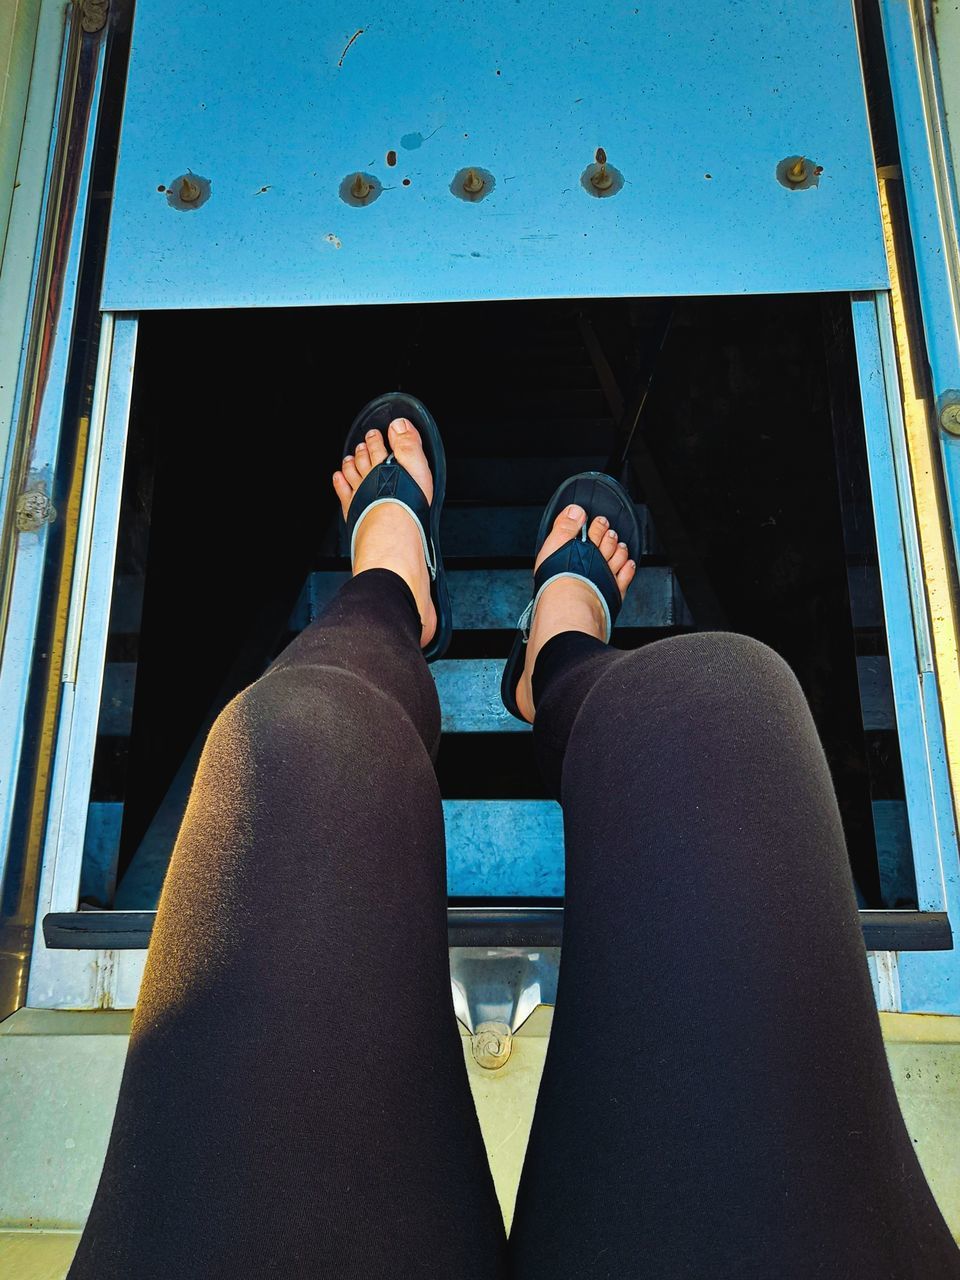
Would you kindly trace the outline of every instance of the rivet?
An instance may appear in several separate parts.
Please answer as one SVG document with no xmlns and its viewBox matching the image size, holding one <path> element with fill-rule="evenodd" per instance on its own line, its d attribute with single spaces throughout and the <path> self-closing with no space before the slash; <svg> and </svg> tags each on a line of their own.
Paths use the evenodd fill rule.
<svg viewBox="0 0 960 1280">
<path fill-rule="evenodd" d="M 786 175 L 789 181 L 793 183 L 800 183 L 805 181 L 808 175 L 807 163 L 805 158 L 801 156 L 797 158 L 793 164 L 788 169 Z"/>
<path fill-rule="evenodd" d="M 941 427 L 950 434 L 955 435 L 960 435 L 960 402 L 953 402 L 946 405 L 941 409 L 939 417 Z"/>
<path fill-rule="evenodd" d="M 373 174 L 357 171 L 346 176 L 340 184 L 339 193 L 342 200 L 353 207 L 364 207 L 369 205 L 379 198 L 383 188 L 379 180 Z"/>
<path fill-rule="evenodd" d="M 597 168 L 590 178 L 591 185 L 598 190 L 603 191 L 609 190 L 613 185 L 614 180 L 605 163 L 601 163 Z"/>
<path fill-rule="evenodd" d="M 814 163 L 809 156 L 792 155 L 784 157 L 777 166 L 776 173 L 778 182 L 789 191 L 811 191 L 820 185 L 820 176 L 823 172 L 823 165 Z"/>
<path fill-rule="evenodd" d="M 496 186 L 496 181 L 492 173 L 485 169 L 478 166 L 470 166 L 458 170 L 450 184 L 450 192 L 459 199 L 468 203 L 478 203 L 487 198 Z"/>
<path fill-rule="evenodd" d="M 472 1050 L 475 1061 L 484 1069 L 493 1070 L 498 1069 L 506 1063 L 512 1052 L 513 1038 L 510 1028 L 507 1024 L 498 1022 L 485 1022 L 478 1026 L 472 1037 Z"/>
<path fill-rule="evenodd" d="M 211 195 L 211 181 L 188 169 L 184 174 L 179 175 L 166 185 L 165 191 L 167 202 L 172 208 L 181 211 L 196 211 L 208 201 Z"/>
<path fill-rule="evenodd" d="M 202 190 L 201 186 L 191 176 L 187 175 L 181 179 L 178 195 L 181 201 L 185 203 L 192 203 L 198 200 L 201 194 Z"/>
<path fill-rule="evenodd" d="M 588 166 L 581 176 L 581 184 L 588 193 L 596 197 L 609 197 L 621 190 L 624 180 L 621 172 L 608 163 L 607 154 L 603 147 L 598 147 L 595 152 L 594 163 Z"/>
</svg>

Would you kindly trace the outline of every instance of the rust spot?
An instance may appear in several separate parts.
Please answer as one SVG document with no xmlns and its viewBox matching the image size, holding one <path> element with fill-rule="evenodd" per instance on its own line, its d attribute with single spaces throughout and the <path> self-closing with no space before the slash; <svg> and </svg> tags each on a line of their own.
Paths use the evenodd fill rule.
<svg viewBox="0 0 960 1280">
<path fill-rule="evenodd" d="M 164 184 L 160 184 L 157 186 L 157 190 L 160 194 L 168 190 Z"/>
<path fill-rule="evenodd" d="M 595 154 L 595 161 L 597 165 L 604 165 L 607 161 L 607 156 L 604 147 L 597 147 Z"/>
<path fill-rule="evenodd" d="M 412 181 L 408 178 L 404 178 L 402 181 L 402 185 L 405 186 L 410 186 Z"/>
<path fill-rule="evenodd" d="M 386 164 L 390 167 L 396 166 L 397 162 L 397 152 L 391 148 L 386 154 Z"/>
</svg>

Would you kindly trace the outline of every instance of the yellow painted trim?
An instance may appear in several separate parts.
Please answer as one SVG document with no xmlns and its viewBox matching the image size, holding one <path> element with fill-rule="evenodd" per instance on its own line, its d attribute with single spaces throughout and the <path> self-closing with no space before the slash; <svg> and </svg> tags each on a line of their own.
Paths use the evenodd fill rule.
<svg viewBox="0 0 960 1280">
<path fill-rule="evenodd" d="M 891 282 L 890 297 L 913 495 L 923 569 L 935 669 L 937 677 L 955 816 L 960 816 L 957 799 L 960 794 L 960 664 L 958 660 L 958 636 L 956 587 L 947 550 L 949 543 L 949 524 L 941 476 L 938 431 L 932 404 L 920 394 L 921 388 L 915 371 L 899 271 L 887 189 L 890 181 L 901 182 L 900 176 L 881 172 L 878 177 L 882 222 Z"/>
<path fill-rule="evenodd" d="M 960 1016 L 881 1012 L 879 1016 L 883 1036 L 886 1043 L 948 1044 L 960 1044 Z"/>
<path fill-rule="evenodd" d="M 0 1036 L 116 1035 L 129 1036 L 133 1014 L 133 1010 L 57 1010 L 21 1008 L 0 1023 Z"/>
<path fill-rule="evenodd" d="M 47 809 L 48 785 L 52 768 L 54 742 L 61 701 L 61 677 L 74 567 L 90 418 L 85 416 L 79 420 L 78 436 L 64 517 L 64 550 L 57 591 L 53 631 L 50 641 L 50 661 L 47 674 L 38 753 L 24 857 L 24 870 L 16 907 L 11 920 L 21 927 L 18 936 L 22 937 L 18 989 L 10 994 L 11 1008 L 24 1003 L 28 976 L 27 962 L 34 918 Z"/>
</svg>

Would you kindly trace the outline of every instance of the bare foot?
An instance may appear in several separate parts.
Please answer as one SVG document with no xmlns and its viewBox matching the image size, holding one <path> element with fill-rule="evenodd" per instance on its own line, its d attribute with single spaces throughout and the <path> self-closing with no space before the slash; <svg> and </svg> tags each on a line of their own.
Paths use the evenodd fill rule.
<svg viewBox="0 0 960 1280">
<path fill-rule="evenodd" d="M 559 578 L 545 588 L 538 602 L 525 651 L 525 667 L 516 691 L 517 704 L 526 720 L 532 724 L 535 717 L 531 678 L 537 655 L 547 640 L 564 631 L 579 631 L 604 639 L 606 620 L 603 608 L 595 592 L 584 583 L 570 578 Z M 630 559 L 627 545 L 621 541 L 604 517 L 597 517 L 589 524 L 588 537 L 600 550 L 615 578 L 623 599 L 636 571 L 636 562 Z M 586 512 L 580 506 L 570 505 L 558 516 L 537 557 L 535 569 L 553 552 L 579 532 L 586 519 Z"/>
<path fill-rule="evenodd" d="M 416 600 L 422 624 L 421 647 L 427 645 L 436 631 L 437 616 L 430 592 L 430 579 L 418 525 L 411 515 L 395 503 L 385 503 L 365 517 L 358 530 L 355 543 L 353 575 L 372 568 L 386 568 L 398 573 L 410 587 Z M 430 502 L 433 496 L 433 480 L 418 431 L 408 419 L 396 418 L 388 426 L 389 451 L 379 430 L 370 430 L 351 456 L 344 457 L 340 470 L 333 474 L 333 486 L 346 518 L 352 500 L 363 479 L 374 466 L 386 460 L 390 450 L 420 487 Z"/>
</svg>

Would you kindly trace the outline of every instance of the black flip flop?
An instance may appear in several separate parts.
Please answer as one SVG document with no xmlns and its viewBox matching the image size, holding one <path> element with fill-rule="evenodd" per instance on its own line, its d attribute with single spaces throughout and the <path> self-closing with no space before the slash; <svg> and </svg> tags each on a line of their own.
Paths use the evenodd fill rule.
<svg viewBox="0 0 960 1280">
<path fill-rule="evenodd" d="M 588 526 L 597 516 L 604 516 L 628 548 L 630 558 L 638 562 L 641 549 L 641 535 L 634 505 L 621 485 L 607 474 L 587 471 L 566 480 L 557 490 L 545 508 L 538 532 L 534 554 L 538 554 L 560 511 L 575 503 L 588 513 L 580 532 L 546 558 L 534 574 L 533 597 L 517 624 L 517 632 L 502 676 L 501 697 L 505 708 L 517 718 L 526 722 L 516 702 L 516 691 L 524 669 L 525 650 L 536 605 L 545 586 L 557 577 L 573 577 L 584 581 L 595 591 L 604 607 L 607 619 L 605 641 L 609 642 L 613 626 L 622 606 L 621 594 L 615 578 L 599 550 L 587 535 Z"/>
<path fill-rule="evenodd" d="M 433 501 L 429 503 L 421 488 L 390 451 L 385 461 L 373 467 L 356 490 L 348 510 L 345 531 L 351 562 L 357 529 L 365 515 L 377 505 L 386 502 L 396 503 L 408 511 L 418 523 L 431 582 L 431 594 L 437 613 L 437 630 L 423 652 L 428 663 L 440 658 L 448 647 L 452 636 L 452 613 L 439 542 L 440 517 L 445 496 L 446 474 L 445 452 L 436 423 L 424 405 L 412 396 L 397 392 L 377 397 L 361 410 L 346 437 L 343 456 L 352 455 L 370 429 L 379 429 L 389 450 L 387 430 L 391 421 L 399 417 L 407 418 L 418 429 L 432 474 L 434 487 Z"/>
</svg>

